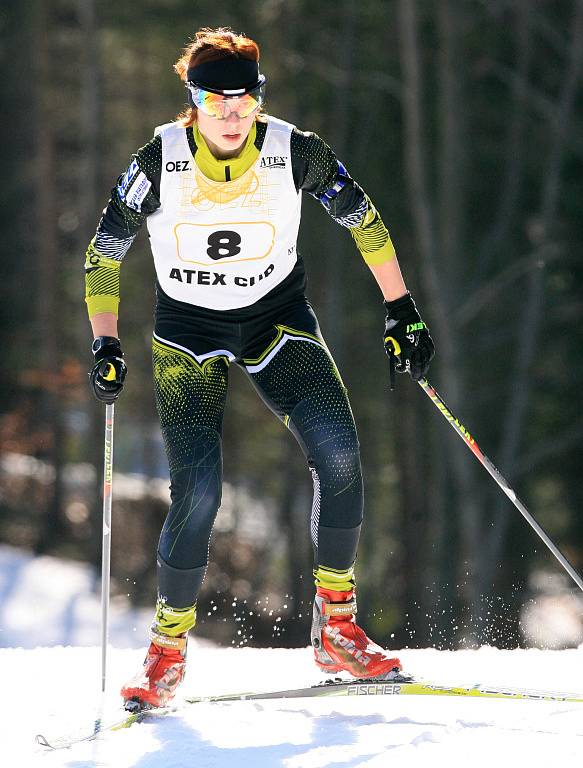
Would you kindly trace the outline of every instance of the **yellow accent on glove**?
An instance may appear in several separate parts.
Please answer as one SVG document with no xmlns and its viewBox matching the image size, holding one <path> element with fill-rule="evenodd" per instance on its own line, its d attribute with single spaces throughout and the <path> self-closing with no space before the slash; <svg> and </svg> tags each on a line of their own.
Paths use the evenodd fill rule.
<svg viewBox="0 0 583 768">
<path fill-rule="evenodd" d="M 391 336 L 387 336 L 384 340 L 385 346 L 390 341 L 393 346 L 393 354 L 400 356 L 401 354 L 401 348 L 399 343 L 395 338 Z"/>
<path fill-rule="evenodd" d="M 107 370 L 103 373 L 102 378 L 107 381 L 116 381 L 116 370 L 114 365 L 108 364 Z"/>
</svg>

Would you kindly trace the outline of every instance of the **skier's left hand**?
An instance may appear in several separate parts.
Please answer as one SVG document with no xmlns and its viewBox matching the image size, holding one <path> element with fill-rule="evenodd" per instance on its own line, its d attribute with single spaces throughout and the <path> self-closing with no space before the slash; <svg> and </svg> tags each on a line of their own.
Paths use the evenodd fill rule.
<svg viewBox="0 0 583 768">
<path fill-rule="evenodd" d="M 390 388 L 394 389 L 395 381 L 394 370 L 402 373 L 409 372 L 413 380 L 418 381 L 426 375 L 431 360 L 435 353 L 435 347 L 426 325 L 421 319 L 411 295 L 408 291 L 404 296 L 392 301 L 385 301 L 384 305 L 387 310 L 384 339 L 385 349 L 389 357 L 390 367 Z"/>
</svg>

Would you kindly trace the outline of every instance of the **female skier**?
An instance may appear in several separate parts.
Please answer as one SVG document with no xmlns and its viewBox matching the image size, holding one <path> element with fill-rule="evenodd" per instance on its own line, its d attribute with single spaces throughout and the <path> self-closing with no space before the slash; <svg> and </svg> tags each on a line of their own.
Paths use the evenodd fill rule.
<svg viewBox="0 0 583 768">
<path fill-rule="evenodd" d="M 425 375 L 434 352 L 433 343 L 402 278 L 391 239 L 373 203 L 322 139 L 262 112 L 266 79 L 259 71 L 259 46 L 252 40 L 225 28 L 200 30 L 174 66 L 186 87 L 189 106 L 175 121 L 157 128 L 153 139 L 138 151 L 117 183 L 86 254 L 86 299 L 94 336 L 91 384 L 98 399 L 111 403 L 122 391 L 126 370 L 117 328 L 120 266 L 141 225 L 147 223 L 157 276 L 153 360 L 155 393 L 171 478 L 171 505 L 157 546 L 158 597 L 143 669 L 121 689 L 122 697 L 138 706 L 162 706 L 171 699 L 184 676 L 188 631 L 195 626 L 197 597 L 207 568 L 210 535 L 221 498 L 222 467 L 221 432 L 230 363 L 243 368 L 266 405 L 293 432 L 305 455 L 315 485 L 311 521 L 316 592 L 311 637 L 316 665 L 327 672 L 345 671 L 358 678 L 391 678 L 401 667 L 400 661 L 371 641 L 355 621 L 356 608 L 354 567 L 363 515 L 363 490 L 358 439 L 346 391 L 304 292 L 306 283 L 303 262 L 296 249 L 302 190 L 316 197 L 336 222 L 348 229 L 383 293 L 386 312 L 385 343 L 392 367 L 417 379 Z"/>
</svg>

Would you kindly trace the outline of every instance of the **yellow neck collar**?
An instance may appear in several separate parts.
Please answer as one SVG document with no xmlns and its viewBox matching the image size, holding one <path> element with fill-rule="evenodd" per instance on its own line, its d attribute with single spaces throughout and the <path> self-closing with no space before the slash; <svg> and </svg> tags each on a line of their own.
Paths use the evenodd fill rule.
<svg viewBox="0 0 583 768">
<path fill-rule="evenodd" d="M 245 143 L 239 154 L 235 157 L 224 159 L 219 159 L 214 156 L 208 146 L 196 123 L 193 126 L 193 134 L 197 149 L 195 161 L 201 172 L 208 178 L 214 181 L 228 181 L 236 179 L 243 175 L 257 159 L 260 151 L 255 147 L 256 133 L 256 122 L 252 127 Z"/>
</svg>

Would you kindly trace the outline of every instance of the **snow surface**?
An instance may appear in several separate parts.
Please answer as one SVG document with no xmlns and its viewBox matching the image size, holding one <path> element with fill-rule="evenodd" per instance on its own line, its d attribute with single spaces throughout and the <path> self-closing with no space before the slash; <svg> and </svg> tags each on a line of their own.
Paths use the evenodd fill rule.
<svg viewBox="0 0 583 768">
<path fill-rule="evenodd" d="M 112 606 L 112 643 L 108 655 L 108 687 L 101 696 L 101 650 L 99 646 L 99 603 L 90 569 L 78 563 L 60 563 L 53 558 L 35 558 L 8 547 L 0 547 L 0 664 L 3 694 L 0 698 L 1 765 L 34 768 L 260 768 L 360 768 L 460 766 L 476 767 L 522 763 L 529 768 L 548 765 L 575 766 L 583 757 L 583 704 L 534 701 L 490 700 L 425 697 L 361 697 L 186 705 L 169 716 L 105 734 L 98 740 L 53 753 L 34 743 L 37 732 L 50 739 L 79 731 L 90 733 L 97 718 L 112 722 L 122 716 L 119 688 L 142 664 L 149 611 L 137 614 L 124 602 Z M 399 654 L 406 670 L 433 682 L 469 685 L 477 683 L 583 693 L 583 647 L 559 651 L 533 649 L 506 651 L 489 648 L 451 652 L 403 649 Z M 310 649 L 217 648 L 193 636 L 190 641 L 188 673 L 177 697 L 207 695 L 255 690 L 272 690 L 315 684 L 323 678 L 312 663 Z"/>
<path fill-rule="evenodd" d="M 461 765 L 482 766 L 520 761 L 531 766 L 576 765 L 575 758 L 583 759 L 583 704 L 534 701 L 490 700 L 425 697 L 374 697 L 310 699 L 189 705 L 159 720 L 136 724 L 129 729 L 105 734 L 97 741 L 80 745 L 54 753 L 34 744 L 35 733 L 42 733 L 49 739 L 81 729 L 90 733 L 94 719 L 115 720 L 119 712 L 118 686 L 141 664 L 143 653 L 132 649 L 109 649 L 108 689 L 103 700 L 100 693 L 100 648 L 59 647 L 50 649 L 0 649 L 3 689 L 1 713 L 3 755 L 18 758 L 3 765 L 75 768 L 222 768 L 228 766 L 316 768 Z M 481 682 L 550 689 L 583 690 L 583 648 L 563 651 L 520 650 L 508 651 L 484 648 L 474 651 L 403 650 L 401 656 L 406 668 L 427 679 L 470 684 Z M 268 690 L 315 683 L 321 678 L 311 661 L 310 649 L 231 649 L 199 647 L 194 637 L 189 649 L 189 668 L 180 694 L 199 695 L 260 689 Z"/>
</svg>

